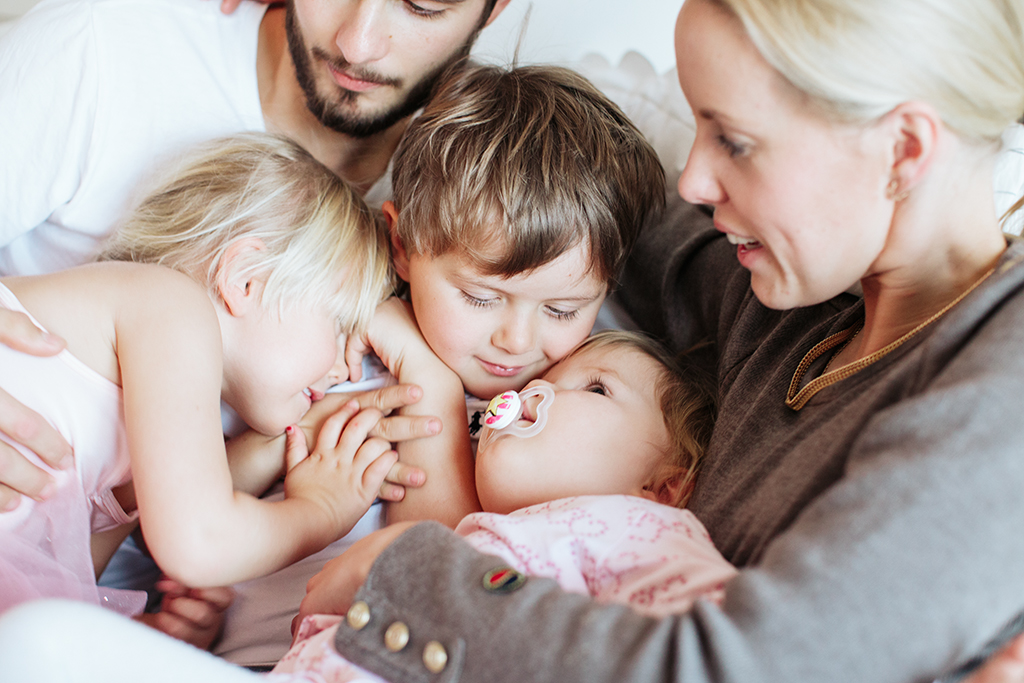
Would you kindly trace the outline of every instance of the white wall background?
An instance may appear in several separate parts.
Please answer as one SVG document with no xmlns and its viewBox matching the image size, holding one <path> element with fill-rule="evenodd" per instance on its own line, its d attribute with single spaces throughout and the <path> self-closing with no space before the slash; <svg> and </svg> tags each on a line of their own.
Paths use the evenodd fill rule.
<svg viewBox="0 0 1024 683">
<path fill-rule="evenodd" d="M 641 52 L 661 74 L 674 66 L 673 37 L 674 21 L 683 0 L 512 0 L 508 8 L 479 38 L 476 53 L 489 61 L 508 63 L 513 57 L 526 9 L 531 7 L 531 15 L 520 53 L 520 62 L 560 62 L 575 61 L 589 53 L 602 53 L 611 63 L 617 63 L 626 52 L 632 49 Z M 0 0 L 0 20 L 19 16 L 35 4 L 38 0 Z"/>
</svg>

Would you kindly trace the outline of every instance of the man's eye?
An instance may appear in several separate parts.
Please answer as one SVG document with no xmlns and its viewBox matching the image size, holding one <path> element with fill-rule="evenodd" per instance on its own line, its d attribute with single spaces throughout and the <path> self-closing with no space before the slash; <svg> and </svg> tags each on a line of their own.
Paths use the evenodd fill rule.
<svg viewBox="0 0 1024 683">
<path fill-rule="evenodd" d="M 412 2 L 407 1 L 406 4 L 411 12 L 419 16 L 429 18 L 434 18 L 439 16 L 444 13 L 445 10 L 430 10 Z"/>
</svg>

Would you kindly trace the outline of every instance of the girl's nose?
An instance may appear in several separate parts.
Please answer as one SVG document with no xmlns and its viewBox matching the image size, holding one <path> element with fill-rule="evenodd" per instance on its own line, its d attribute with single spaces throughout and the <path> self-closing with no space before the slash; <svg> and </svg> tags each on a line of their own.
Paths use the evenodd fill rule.
<svg viewBox="0 0 1024 683">
<path fill-rule="evenodd" d="M 387 10 L 386 3 L 376 0 L 362 0 L 355 3 L 353 8 L 342 22 L 336 37 L 336 43 L 346 61 L 354 65 L 371 63 L 381 59 L 387 54 L 390 42 L 390 35 L 387 23 Z"/>
</svg>

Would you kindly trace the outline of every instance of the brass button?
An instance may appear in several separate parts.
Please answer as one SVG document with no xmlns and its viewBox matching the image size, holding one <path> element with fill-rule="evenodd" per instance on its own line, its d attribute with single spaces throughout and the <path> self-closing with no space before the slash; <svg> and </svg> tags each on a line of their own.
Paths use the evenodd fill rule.
<svg viewBox="0 0 1024 683">
<path fill-rule="evenodd" d="M 441 673 L 446 666 L 448 659 L 447 653 L 443 645 L 437 641 L 431 641 L 426 644 L 423 653 L 423 662 L 428 671 L 435 674 Z"/>
<path fill-rule="evenodd" d="M 357 631 L 362 629 L 369 623 L 371 615 L 369 605 L 363 601 L 358 601 L 353 603 L 347 612 L 346 617 L 347 622 L 350 627 Z"/>
<path fill-rule="evenodd" d="M 384 643 L 386 648 L 392 652 L 399 652 L 409 643 L 410 634 L 407 625 L 399 621 L 391 624 L 385 632 L 384 637 Z"/>
</svg>

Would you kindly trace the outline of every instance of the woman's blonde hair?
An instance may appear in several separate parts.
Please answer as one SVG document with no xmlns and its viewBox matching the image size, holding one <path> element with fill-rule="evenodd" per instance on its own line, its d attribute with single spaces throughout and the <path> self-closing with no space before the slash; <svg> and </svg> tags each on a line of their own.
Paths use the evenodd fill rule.
<svg viewBox="0 0 1024 683">
<path fill-rule="evenodd" d="M 786 80 L 827 114 L 846 121 L 869 121 L 882 116 L 903 102 L 918 101 L 934 106 L 945 124 L 965 140 L 998 148 L 1001 132 L 1024 114 L 1024 4 L 1019 0 L 708 0 L 738 17 L 758 51 Z M 1022 205 L 1020 201 L 1007 215 Z"/>
<path fill-rule="evenodd" d="M 457 248 L 485 273 L 509 277 L 545 265 L 578 244 L 585 246 L 596 277 L 612 283 L 647 218 L 661 210 L 665 202 L 664 173 L 654 150 L 623 112 L 587 80 L 572 70 L 550 66 L 505 67 L 458 64 L 445 76 L 425 110 L 410 125 L 394 157 L 392 182 L 398 215 L 398 237 L 408 252 L 439 256 Z M 495 259 L 494 245 L 501 254 Z"/>
<path fill-rule="evenodd" d="M 699 373 L 696 369 L 683 364 L 661 344 L 652 338 L 639 332 L 615 330 L 607 330 L 595 334 L 579 344 L 570 355 L 593 349 L 615 347 L 635 350 L 655 360 L 661 366 L 656 391 L 670 443 L 667 454 L 666 474 L 675 475 L 680 498 L 674 503 L 679 507 L 684 507 L 692 492 L 699 466 L 703 459 L 710 441 L 716 415 L 716 402 L 709 378 Z"/>
<path fill-rule="evenodd" d="M 156 263 L 182 272 L 214 291 L 223 254 L 242 239 L 257 238 L 264 248 L 247 252 L 239 272 L 245 277 L 256 276 L 266 279 L 262 303 L 267 306 L 301 305 L 325 309 L 337 318 L 343 332 L 364 330 L 378 303 L 390 292 L 391 276 L 385 229 L 358 195 L 348 185 L 296 144 L 282 137 L 254 132 L 211 141 L 186 155 L 177 169 L 141 202 L 107 244 L 99 259 Z"/>
</svg>

